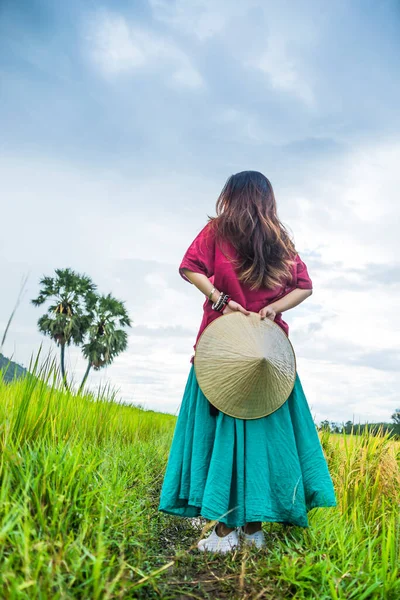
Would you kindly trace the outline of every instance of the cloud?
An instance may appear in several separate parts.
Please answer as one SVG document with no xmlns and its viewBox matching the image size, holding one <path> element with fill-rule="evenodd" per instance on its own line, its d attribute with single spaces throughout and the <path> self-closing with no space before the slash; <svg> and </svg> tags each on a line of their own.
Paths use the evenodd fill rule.
<svg viewBox="0 0 400 600">
<path fill-rule="evenodd" d="M 254 3 L 252 0 L 248 1 L 245 6 L 238 3 L 234 3 L 224 0 L 216 3 L 212 0 L 191 0 L 191 3 L 184 0 L 176 0 L 172 2 L 169 0 L 148 0 L 155 18 L 172 28 L 190 36 L 194 35 L 199 41 L 204 42 L 222 32 L 231 18 L 236 15 L 241 15 L 246 12 Z"/>
<path fill-rule="evenodd" d="M 237 59 L 246 67 L 252 67 L 267 75 L 271 86 L 275 90 L 292 94 L 311 109 L 315 103 L 315 97 L 309 77 L 302 64 L 302 50 L 314 45 L 316 36 L 316 28 L 302 17 L 302 13 L 295 5 L 290 8 L 296 13 L 295 28 L 286 19 L 282 19 L 282 10 L 277 10 L 272 3 L 249 1 L 245 3 L 222 2 L 216 3 L 211 0 L 197 0 L 189 3 L 182 0 L 171 2 L 167 0 L 149 0 L 153 11 L 154 17 L 176 31 L 195 37 L 203 44 L 212 38 L 217 37 L 222 40 Z"/>
<path fill-rule="evenodd" d="M 349 267 L 342 261 L 335 261 L 329 265 L 329 278 L 325 282 L 325 287 L 338 290 L 368 290 L 372 286 L 376 287 L 381 286 L 386 289 L 389 285 L 393 290 L 396 294 L 396 287 L 400 287 L 400 263 L 395 262 L 391 265 L 384 263 L 368 263 L 361 268 Z M 320 257 L 316 258 L 310 253 L 306 252 L 303 256 L 306 258 L 308 266 L 313 272 L 323 275 L 326 270 L 326 263 Z"/>
<path fill-rule="evenodd" d="M 258 118 L 253 114 L 247 111 L 228 106 L 219 109 L 210 117 L 213 123 L 220 127 L 224 127 L 225 131 L 223 136 L 227 143 L 243 143 L 244 140 L 251 143 L 259 144 L 264 141 L 265 135 L 260 126 Z"/>
<path fill-rule="evenodd" d="M 289 93 L 295 96 L 299 99 L 309 108 L 313 108 L 316 103 L 316 98 L 311 84 L 307 80 L 299 62 L 298 55 L 294 52 L 290 55 L 287 45 L 287 41 L 279 35 L 269 35 L 267 43 L 267 48 L 260 56 L 246 62 L 248 66 L 257 68 L 268 76 L 273 89 Z"/>
<path fill-rule="evenodd" d="M 323 325 L 320 321 L 309 324 L 304 330 L 296 330 L 296 346 L 302 357 L 311 360 L 319 361 L 323 356 L 326 362 L 337 365 L 342 364 L 348 367 L 355 366 L 369 367 L 378 371 L 390 371 L 397 374 L 400 369 L 400 351 L 390 346 L 374 349 L 368 349 L 362 344 L 346 339 L 336 339 L 325 336 Z"/>
<path fill-rule="evenodd" d="M 187 55 L 172 39 L 139 26 L 120 14 L 102 10 L 91 16 L 86 26 L 85 37 L 86 47 L 93 62 L 102 74 L 108 78 L 120 75 L 133 75 L 139 71 L 155 71 L 165 80 L 164 69 L 167 73 L 167 82 L 191 89 L 203 88 L 204 80 Z"/>
<path fill-rule="evenodd" d="M 318 254 L 324 262 L 332 265 L 340 263 L 348 269 L 363 269 L 374 264 L 379 268 L 379 264 L 393 265 L 393 260 L 398 254 L 398 229 L 397 224 L 400 218 L 400 205 L 397 200 L 397 191 L 400 185 L 400 173 L 397 167 L 400 160 L 400 145 L 398 140 L 365 141 L 362 145 L 349 145 L 347 151 L 333 157 L 317 157 L 311 164 L 304 160 L 302 176 L 304 180 L 302 187 L 301 197 L 306 198 L 306 202 L 299 201 L 298 189 L 290 184 L 285 191 L 285 201 L 289 203 L 292 214 L 301 213 L 301 217 L 296 225 L 296 235 L 306 249 Z M 326 272 L 326 278 L 332 274 Z"/>
<path fill-rule="evenodd" d="M 399 375 L 394 372 L 381 371 L 365 366 L 356 366 L 343 363 L 332 363 L 323 359 L 315 360 L 310 360 L 300 357 L 299 362 L 300 379 L 313 416 L 317 422 L 326 419 L 331 421 L 344 422 L 349 419 L 358 422 L 389 421 L 394 409 L 398 404 L 397 386 L 399 385 Z"/>
<path fill-rule="evenodd" d="M 350 271 L 355 273 L 361 277 L 366 283 L 370 284 L 372 280 L 375 284 L 386 285 L 400 285 L 400 263 L 394 263 L 393 265 L 387 264 L 367 263 L 364 269 L 351 269 Z"/>
<path fill-rule="evenodd" d="M 165 338 L 184 337 L 192 339 L 197 333 L 196 328 L 188 329 L 190 328 L 185 328 L 179 325 L 158 327 L 149 327 L 145 325 L 139 325 L 133 327 L 133 336 L 139 336 L 153 338 L 159 338 L 157 339 Z"/>
</svg>

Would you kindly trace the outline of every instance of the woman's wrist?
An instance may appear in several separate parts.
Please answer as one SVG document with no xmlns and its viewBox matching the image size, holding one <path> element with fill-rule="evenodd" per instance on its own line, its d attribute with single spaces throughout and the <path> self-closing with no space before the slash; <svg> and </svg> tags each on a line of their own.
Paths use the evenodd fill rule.
<svg viewBox="0 0 400 600">
<path fill-rule="evenodd" d="M 214 290 L 210 298 L 210 294 L 208 297 L 211 302 L 214 303 L 217 301 L 220 296 L 220 292 L 215 287 Z"/>
<path fill-rule="evenodd" d="M 218 299 L 212 305 L 212 309 L 218 312 L 223 312 L 225 308 L 231 300 L 231 297 L 223 292 L 220 292 L 219 295 Z"/>
</svg>

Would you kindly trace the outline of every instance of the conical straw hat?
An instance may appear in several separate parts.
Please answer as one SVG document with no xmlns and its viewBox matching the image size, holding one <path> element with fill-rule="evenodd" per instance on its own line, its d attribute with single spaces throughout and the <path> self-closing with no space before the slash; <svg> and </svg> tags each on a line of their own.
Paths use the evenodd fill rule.
<svg viewBox="0 0 400 600">
<path fill-rule="evenodd" d="M 296 374 L 296 362 L 294 350 L 287 336 L 280 326 L 267 318 L 261 319 L 258 313 L 251 313 L 247 316 L 238 312 L 220 316 L 210 323 L 203 332 L 197 342 L 194 363 L 197 380 L 202 391 L 211 404 L 221 411 L 233 417 L 244 419 L 256 419 L 272 413 L 280 407 L 288 398 L 294 386 Z"/>
</svg>

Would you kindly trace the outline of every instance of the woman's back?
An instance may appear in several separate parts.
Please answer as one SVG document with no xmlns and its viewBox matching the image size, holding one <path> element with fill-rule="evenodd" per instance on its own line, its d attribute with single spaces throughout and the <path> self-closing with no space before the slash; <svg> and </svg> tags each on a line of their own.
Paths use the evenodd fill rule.
<svg viewBox="0 0 400 600">
<path fill-rule="evenodd" d="M 216 239 L 215 228 L 212 220 L 200 231 L 187 250 L 179 267 L 179 272 L 184 279 L 189 281 L 185 275 L 184 270 L 205 274 L 218 289 L 222 290 L 249 311 L 257 312 L 265 306 L 284 296 L 296 288 L 307 289 L 312 289 L 312 283 L 305 264 L 297 253 L 294 257 L 294 262 L 290 276 L 280 285 L 270 288 L 262 287 L 253 290 L 250 284 L 240 280 L 235 263 L 240 258 L 237 251 L 231 242 L 226 240 Z M 219 316 L 219 313 L 212 309 L 212 303 L 206 298 L 203 307 L 204 312 L 197 337 L 196 342 L 206 326 Z M 278 313 L 275 318 L 275 322 L 288 334 L 289 326 L 282 318 L 282 313 Z"/>
</svg>

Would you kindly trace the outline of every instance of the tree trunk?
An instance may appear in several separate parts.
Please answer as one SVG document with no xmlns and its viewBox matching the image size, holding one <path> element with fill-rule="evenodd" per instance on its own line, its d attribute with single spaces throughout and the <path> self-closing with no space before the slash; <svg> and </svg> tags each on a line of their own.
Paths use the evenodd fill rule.
<svg viewBox="0 0 400 600">
<path fill-rule="evenodd" d="M 63 383 L 67 391 L 69 391 L 69 388 L 67 382 L 65 370 L 65 343 L 61 343 L 61 358 L 60 362 L 61 368 L 61 372 Z"/>
<path fill-rule="evenodd" d="M 78 393 L 81 393 L 83 389 L 88 376 L 91 368 L 91 361 L 88 361 L 88 365 L 85 373 L 81 384 L 79 389 Z"/>
</svg>

